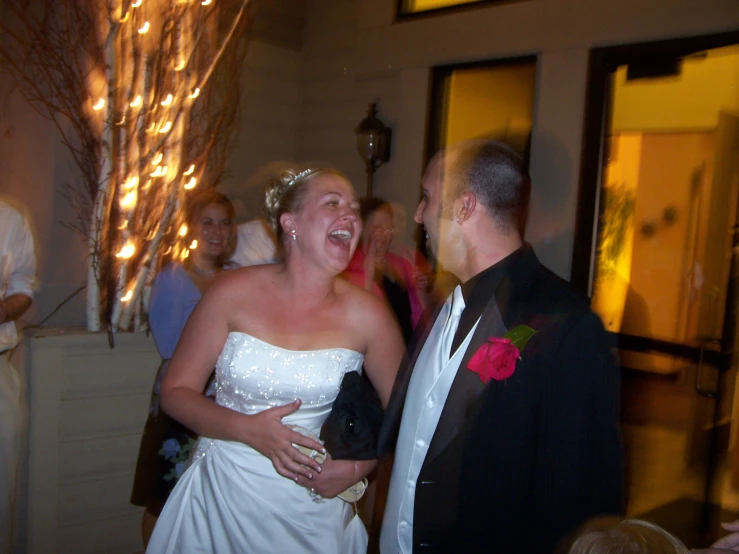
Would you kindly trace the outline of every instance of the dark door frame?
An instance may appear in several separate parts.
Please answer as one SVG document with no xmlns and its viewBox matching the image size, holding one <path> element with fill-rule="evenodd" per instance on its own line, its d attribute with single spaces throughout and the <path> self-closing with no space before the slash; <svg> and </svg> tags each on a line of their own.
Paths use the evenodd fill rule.
<svg viewBox="0 0 739 554">
<path fill-rule="evenodd" d="M 592 266 L 594 257 L 596 210 L 600 213 L 599 199 L 602 152 L 605 131 L 609 125 L 606 108 L 610 102 L 607 76 L 618 67 L 636 61 L 657 64 L 664 61 L 715 48 L 739 44 L 739 30 L 717 34 L 598 48 L 590 50 L 585 110 L 580 177 L 571 273 L 571 283 L 584 293 L 588 293 L 593 276 Z"/>
<path fill-rule="evenodd" d="M 609 75 L 622 65 L 636 65 L 645 70 L 674 67 L 674 62 L 685 56 L 710 49 L 739 44 L 739 30 L 718 34 L 591 49 L 589 60 L 581 168 L 571 271 L 571 283 L 585 294 L 590 293 L 594 270 L 596 234 L 596 219 L 602 212 L 601 190 L 605 133 L 610 126 L 610 99 Z M 618 334 L 619 349 L 627 351 L 661 353 L 690 360 L 698 365 L 695 387 L 697 393 L 714 399 L 713 427 L 710 433 L 699 531 L 704 535 L 708 532 L 711 516 L 710 506 L 713 475 L 717 463 L 719 398 L 722 392 L 720 378 L 716 390 L 708 391 L 701 388 L 701 367 L 705 364 L 721 372 L 730 369 L 734 346 L 733 320 L 738 316 L 733 305 L 739 295 L 737 276 L 732 275 L 728 284 L 725 320 L 732 319 L 728 329 L 725 322 L 721 340 L 704 341 L 699 345 L 682 344 L 633 335 Z M 734 224 L 734 246 L 739 245 L 739 221 Z"/>
<path fill-rule="evenodd" d="M 444 130 L 442 124 L 444 120 L 445 100 L 448 92 L 445 86 L 447 78 L 455 71 L 468 69 L 489 68 L 528 63 L 537 64 L 536 77 L 538 83 L 538 54 L 531 54 L 515 57 L 474 61 L 435 66 L 431 68 L 430 75 L 429 100 L 426 127 L 426 136 L 423 162 L 422 166 L 424 170 L 433 156 L 440 150 Z M 420 239 L 424 233 L 419 233 L 419 239 L 416 244 L 420 251 L 426 258 L 430 259 L 425 240 Z M 528 168 L 529 147 L 525 153 Z M 534 102 L 534 118 L 536 113 L 536 96 Z"/>
<path fill-rule="evenodd" d="M 440 148 L 443 131 L 442 124 L 444 116 L 445 100 L 448 92 L 444 85 L 448 77 L 455 71 L 470 69 L 491 68 L 530 63 L 537 64 L 536 77 L 538 83 L 538 58 L 536 54 L 517 57 L 475 61 L 437 66 L 431 68 L 430 106 L 427 131 L 427 137 L 424 161 L 424 168 L 433 156 Z M 534 115 L 536 112 L 536 98 L 534 104 Z"/>
<path fill-rule="evenodd" d="M 620 66 L 637 63 L 643 66 L 669 65 L 670 61 L 706 50 L 739 44 L 739 30 L 717 34 L 598 48 L 592 49 L 589 57 L 588 80 L 585 109 L 580 177 L 570 280 L 574 286 L 585 294 L 589 294 L 594 272 L 596 228 L 596 215 L 601 213 L 602 207 L 600 194 L 603 148 L 605 133 L 610 124 L 608 107 L 611 101 L 608 76 Z M 657 352 L 682 357 L 723 370 L 728 368 L 730 357 L 724 348 L 722 353 L 715 348 L 707 349 L 630 335 L 619 334 L 619 344 L 622 349 L 640 352 Z"/>
</svg>

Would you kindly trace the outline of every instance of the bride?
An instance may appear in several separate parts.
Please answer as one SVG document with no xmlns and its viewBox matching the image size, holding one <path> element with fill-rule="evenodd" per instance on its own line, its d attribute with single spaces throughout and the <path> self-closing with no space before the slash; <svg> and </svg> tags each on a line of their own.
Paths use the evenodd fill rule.
<svg viewBox="0 0 739 554">
<path fill-rule="evenodd" d="M 221 276 L 205 294 L 186 325 L 161 388 L 161 402 L 165 411 L 201 436 L 190 468 L 184 473 L 163 509 L 146 553 L 248 553 L 268 552 L 365 553 L 368 535 L 351 505 L 336 496 L 373 471 L 376 461 L 331 460 L 330 451 L 321 465 L 293 445 L 323 452 L 323 445 L 292 429 L 293 424 L 307 429 L 317 436 L 339 390 L 344 373 L 365 369 L 384 406 L 387 402 L 404 348 L 398 325 L 384 304 L 367 292 L 337 277 L 350 262 L 362 229 L 353 188 L 343 175 L 332 169 L 286 170 L 267 185 L 266 209 L 284 250 L 284 263 L 237 269 Z M 215 365 L 217 384 L 216 404 L 202 396 L 203 387 Z"/>
</svg>

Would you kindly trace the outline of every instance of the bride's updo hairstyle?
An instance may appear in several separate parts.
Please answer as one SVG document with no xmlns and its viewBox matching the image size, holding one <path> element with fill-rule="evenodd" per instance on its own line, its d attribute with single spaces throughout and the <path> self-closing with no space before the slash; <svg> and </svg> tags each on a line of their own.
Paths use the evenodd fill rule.
<svg viewBox="0 0 739 554">
<path fill-rule="evenodd" d="M 277 171 L 267 182 L 265 196 L 265 215 L 276 235 L 280 245 L 285 234 L 280 222 L 280 218 L 283 213 L 297 213 L 302 207 L 302 203 L 308 191 L 307 184 L 317 175 L 332 174 L 338 176 L 348 181 L 345 175 L 336 169 L 328 167 L 288 167 Z"/>
</svg>

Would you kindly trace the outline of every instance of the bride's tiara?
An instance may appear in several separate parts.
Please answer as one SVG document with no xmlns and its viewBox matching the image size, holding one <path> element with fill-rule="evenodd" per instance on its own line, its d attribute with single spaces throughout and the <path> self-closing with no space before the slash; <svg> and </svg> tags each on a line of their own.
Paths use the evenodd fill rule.
<svg viewBox="0 0 739 554">
<path fill-rule="evenodd" d="M 309 168 L 300 172 L 287 182 L 286 188 L 290 188 L 297 182 L 310 176 L 323 171 L 319 168 Z"/>
</svg>

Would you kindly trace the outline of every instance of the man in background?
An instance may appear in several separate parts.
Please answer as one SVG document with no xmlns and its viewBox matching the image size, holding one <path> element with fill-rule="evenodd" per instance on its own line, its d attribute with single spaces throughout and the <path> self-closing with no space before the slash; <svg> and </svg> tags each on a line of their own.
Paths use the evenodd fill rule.
<svg viewBox="0 0 739 554">
<path fill-rule="evenodd" d="M 10 356 L 18 341 L 16 322 L 30 307 L 33 299 L 33 286 L 35 281 L 36 263 L 33 237 L 27 221 L 21 212 L 0 198 L 0 554 L 7 554 L 12 548 L 14 506 L 16 498 L 20 458 L 22 424 L 20 379 L 10 360 Z"/>
</svg>

